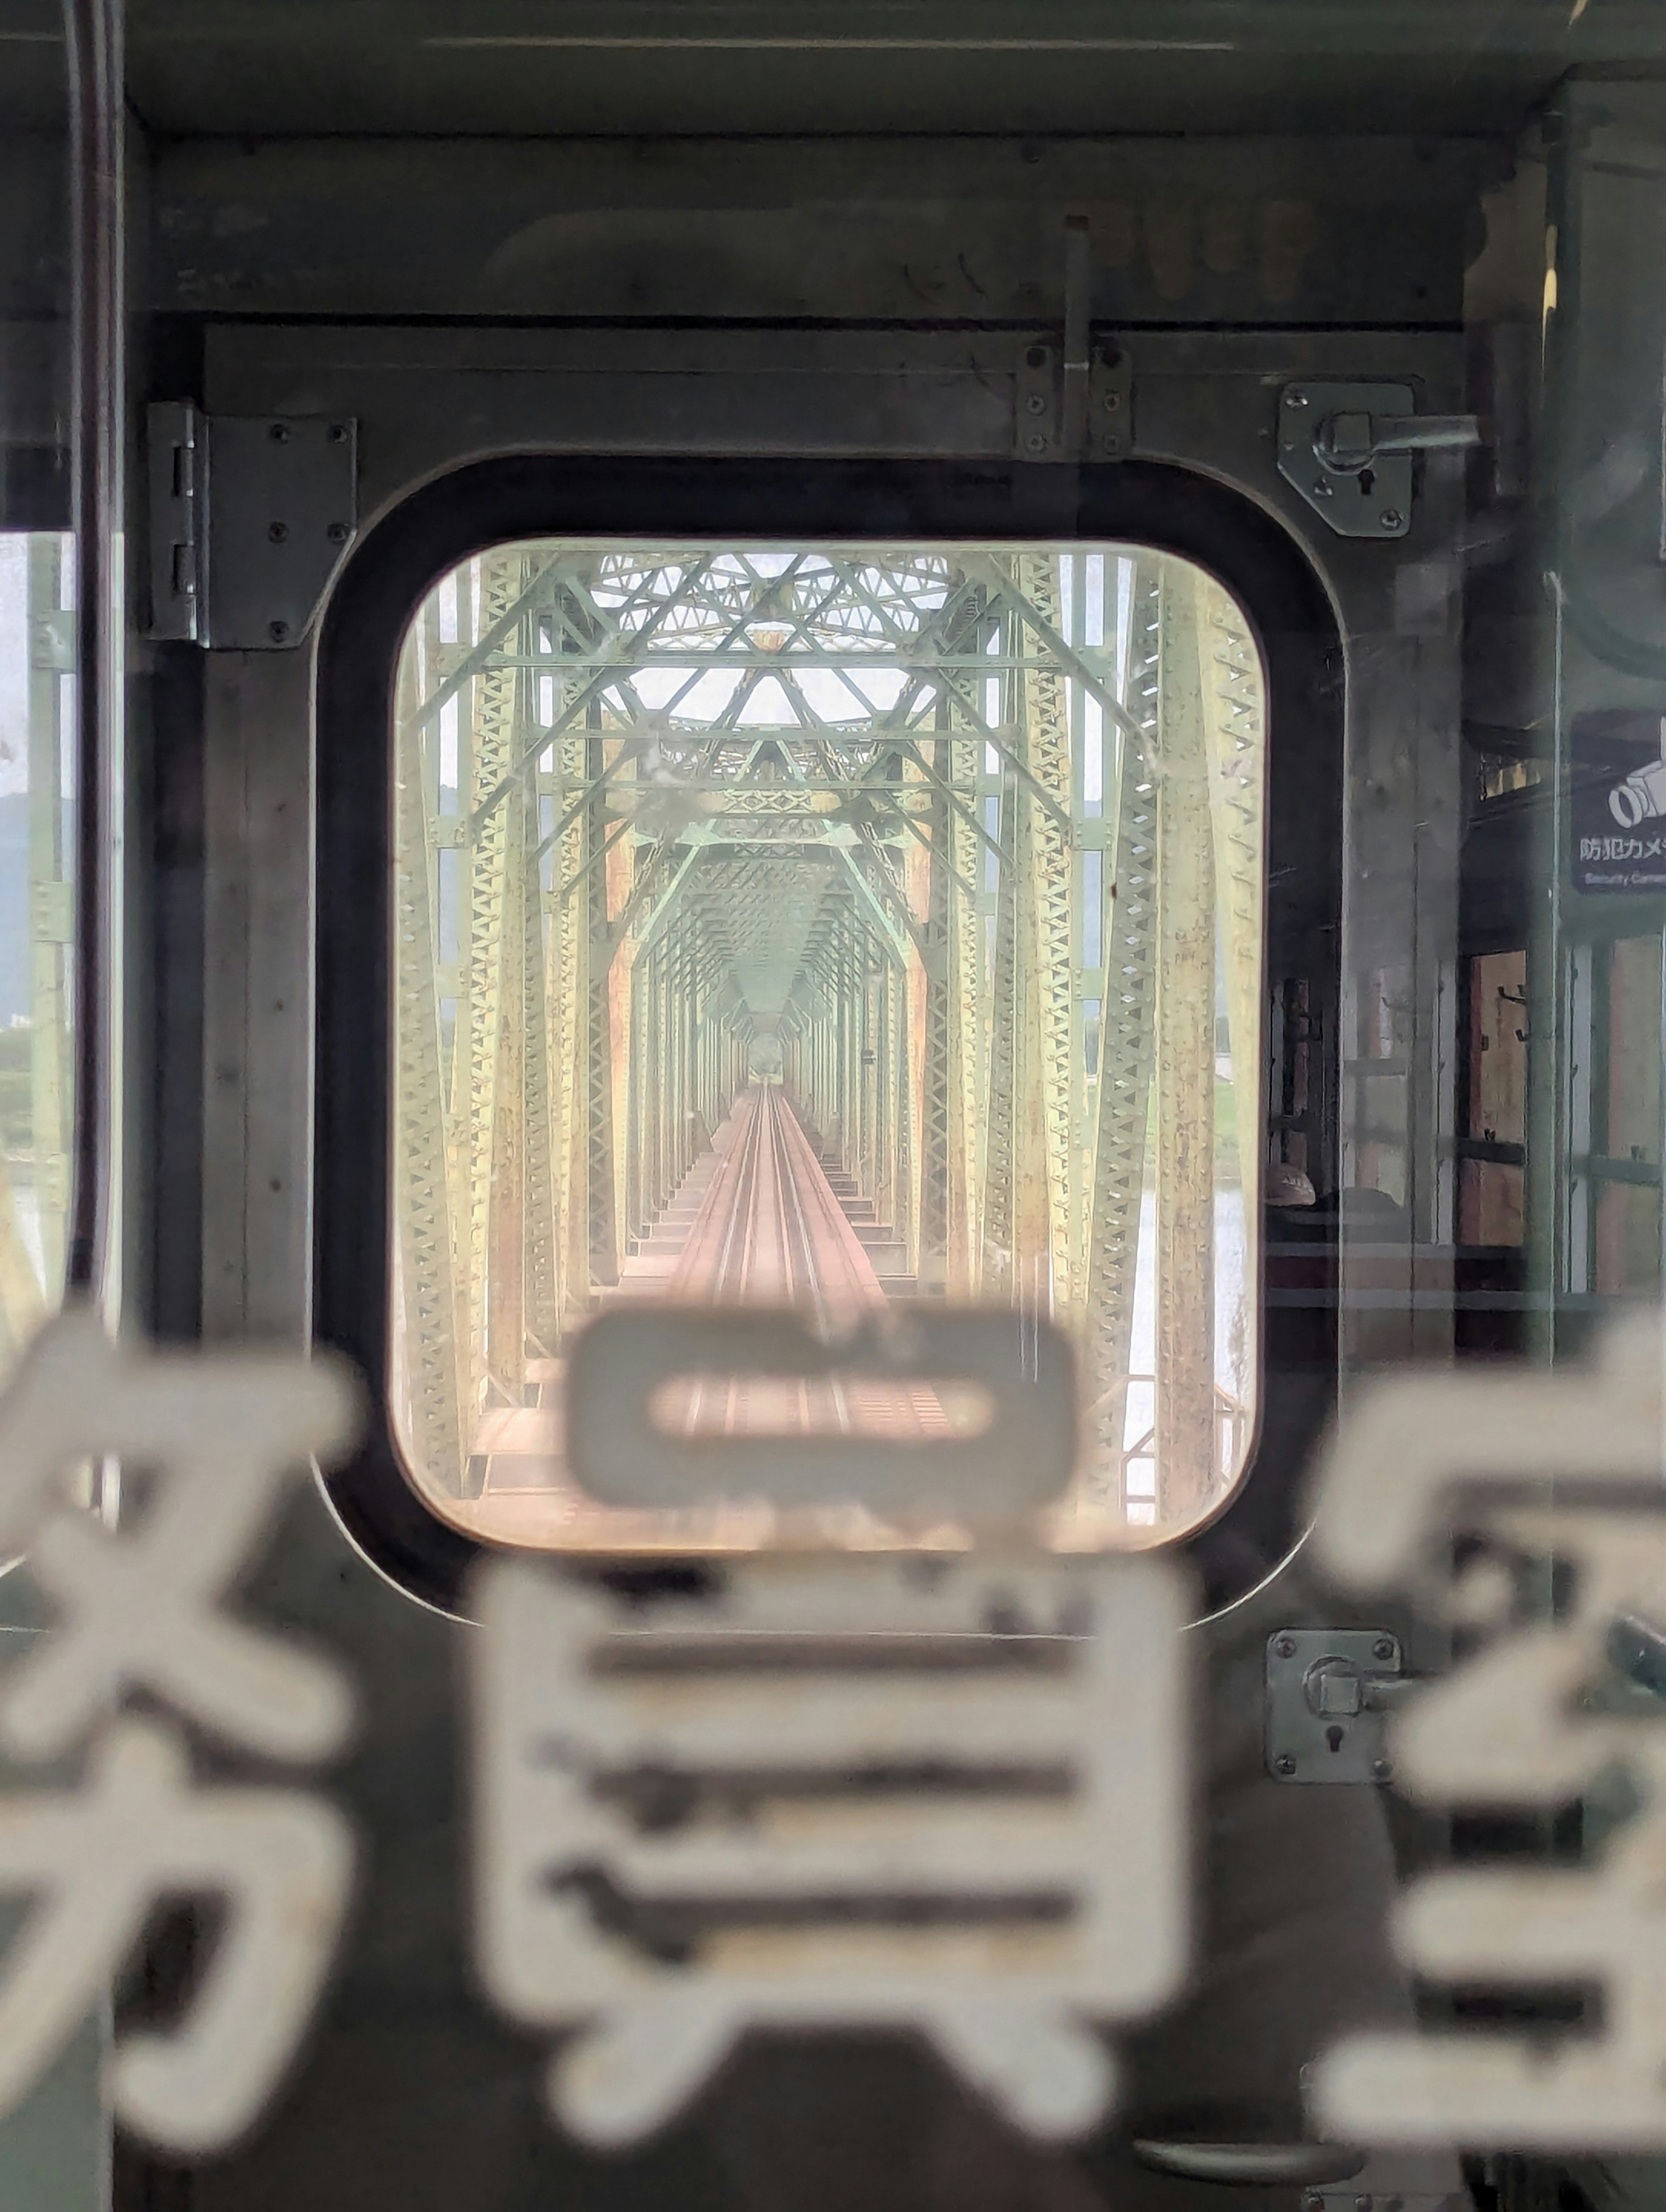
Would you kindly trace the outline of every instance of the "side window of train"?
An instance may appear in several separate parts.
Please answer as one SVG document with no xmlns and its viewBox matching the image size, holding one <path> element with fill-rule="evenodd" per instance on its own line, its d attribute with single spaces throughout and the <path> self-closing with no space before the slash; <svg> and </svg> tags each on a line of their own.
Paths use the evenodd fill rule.
<svg viewBox="0 0 1666 2212">
<path fill-rule="evenodd" d="M 71 1150 L 74 904 L 74 699 L 71 540 L 58 532 L 0 532 L 0 1361 L 9 1361 L 63 1295 Z"/>
<path fill-rule="evenodd" d="M 1054 1318 L 1074 1343 L 1079 1389 L 1078 1473 L 1055 1530 L 1065 1546 L 1172 1541 L 1215 1514 L 1244 1476 L 1258 1423 L 1262 1210 L 1313 1198 L 1304 1042 L 1283 1054 L 1280 1101 L 1265 1097 L 1272 1036 L 1308 1038 L 1299 984 L 1273 991 L 1264 973 L 1268 721 L 1262 663 L 1249 618 L 1225 587 L 1185 560 L 1136 545 L 754 544 L 716 540 L 660 545 L 550 539 L 499 545 L 445 574 L 410 622 L 398 666 L 393 724 L 388 1385 L 396 1448 L 421 1498 L 453 1528 L 490 1542 L 625 1553 L 663 1540 L 635 1516 L 586 1500 L 562 1462 L 562 1380 L 583 1328 L 620 1302 L 800 1303 L 828 1323 L 974 1303 Z M 692 1386 L 662 1416 L 684 1432 L 939 1434 L 970 1416 L 947 1390 L 848 1391 L 826 1387 Z M 708 1548 L 757 1540 L 740 1504 L 703 1526 Z"/>
<path fill-rule="evenodd" d="M 76 544 L 70 522 L 70 164 L 64 127 L 68 80 L 58 11 L 27 7 L 9 15 L 0 93 L 4 178 L 0 227 L 0 1379 L 64 1294 L 75 1133 L 76 736 Z"/>
<path fill-rule="evenodd" d="M 1604 1297 L 1654 1292 L 1660 1279 L 1662 1255 L 1663 940 L 1657 929 L 1646 935 L 1607 933 L 1576 948 L 1571 960 L 1570 1009 L 1572 1022 L 1568 1268 L 1571 1287 Z"/>
</svg>

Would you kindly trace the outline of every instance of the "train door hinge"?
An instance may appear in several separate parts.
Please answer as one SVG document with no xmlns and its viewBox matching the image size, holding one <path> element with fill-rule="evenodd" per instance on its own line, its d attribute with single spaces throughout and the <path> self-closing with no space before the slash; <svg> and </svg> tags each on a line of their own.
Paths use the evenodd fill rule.
<svg viewBox="0 0 1666 2212">
<path fill-rule="evenodd" d="M 210 415 L 189 403 L 158 403 L 147 409 L 149 603 L 143 632 L 149 638 L 231 650 L 283 650 L 297 646 L 311 627 L 357 529 L 356 422 L 350 417 L 295 416 L 229 416 Z"/>
<path fill-rule="evenodd" d="M 1401 1640 L 1387 1630 L 1324 1628 L 1279 1629 L 1268 1639 L 1266 1649 L 1265 1699 L 1266 1759 L 1268 1773 L 1287 1783 L 1385 1783 L 1392 1778 L 1392 1764 L 1386 1753 L 1386 1722 L 1389 1712 L 1419 1686 L 1420 1678 L 1404 1673 Z"/>
<path fill-rule="evenodd" d="M 1068 367 L 1056 342 L 1037 341 L 1021 353 L 1016 380 L 1016 456 L 1021 459 L 1045 462 L 1118 461 L 1131 451 L 1133 426 L 1133 377 L 1128 356 L 1114 340 L 1096 339 L 1067 391 Z M 1078 385 L 1085 407 L 1078 402 Z"/>
<path fill-rule="evenodd" d="M 1462 450 L 1481 443 L 1480 422 L 1473 416 L 1418 415 L 1413 389 L 1405 384 L 1329 383 L 1304 380 L 1285 386 L 1280 398 L 1277 443 L 1279 471 L 1338 536 L 1388 540 L 1404 537 L 1409 529 L 1414 492 L 1413 456 L 1423 453 Z"/>
<path fill-rule="evenodd" d="M 1113 339 L 1093 340 L 1091 324 L 1092 270 L 1089 228 L 1085 218 L 1069 218 L 1064 231 L 1064 320 L 1062 331 L 1026 345 L 1019 356 L 1015 381 L 1015 453 L 1019 459 L 1041 462 L 1120 461 L 1132 449 L 1133 375 L 1127 354 Z"/>
</svg>

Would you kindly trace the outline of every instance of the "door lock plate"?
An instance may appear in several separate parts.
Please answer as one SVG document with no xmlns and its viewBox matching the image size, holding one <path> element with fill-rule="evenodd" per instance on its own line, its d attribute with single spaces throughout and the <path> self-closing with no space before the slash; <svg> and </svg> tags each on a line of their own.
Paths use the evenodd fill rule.
<svg viewBox="0 0 1666 2212">
<path fill-rule="evenodd" d="M 1279 471 L 1335 534 L 1349 538 L 1391 539 L 1404 538 L 1409 527 L 1413 494 L 1412 453 L 1356 454 L 1346 437 L 1338 441 L 1330 427 L 1340 420 L 1345 427 L 1362 417 L 1405 418 L 1412 414 L 1415 400 L 1411 387 L 1403 384 L 1326 383 L 1304 380 L 1285 386 L 1280 397 L 1277 441 Z"/>
<path fill-rule="evenodd" d="M 1280 1782 L 1381 1784 L 1393 1778 L 1385 1744 L 1387 1712 L 1405 1685 L 1401 1641 L 1387 1630 L 1320 1628 L 1282 1628 L 1268 1638 L 1266 1655 L 1266 1754 L 1268 1773 Z"/>
</svg>

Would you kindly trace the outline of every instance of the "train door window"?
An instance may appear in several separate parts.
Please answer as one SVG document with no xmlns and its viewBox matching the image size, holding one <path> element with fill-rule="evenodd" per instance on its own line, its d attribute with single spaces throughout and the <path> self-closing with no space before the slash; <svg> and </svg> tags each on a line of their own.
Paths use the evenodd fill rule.
<svg viewBox="0 0 1666 2212">
<path fill-rule="evenodd" d="M 653 1540 L 634 1517 L 587 1505 L 563 1478 L 559 1413 L 564 1361 L 588 1316 L 618 1300 L 798 1301 L 828 1319 L 940 1298 L 1050 1314 L 1076 1339 L 1082 1381 L 1081 1466 L 1058 1540 L 1148 1543 L 1195 1527 L 1239 1481 L 1256 1428 L 1261 1182 L 1264 705 L 1259 653 L 1236 602 L 1189 562 L 1132 547 L 651 546 L 544 541 L 488 551 L 442 579 L 410 626 L 396 696 L 392 1380 L 396 1434 L 420 1491 L 455 1526 L 497 1542 L 627 1550 Z M 954 1425 L 957 1408 L 929 1392 L 892 1404 L 763 1401 L 756 1387 L 687 1411 L 722 1428 Z M 704 1541 L 755 1541 L 755 1522 L 717 1516 Z"/>
<path fill-rule="evenodd" d="M 15 1357 L 63 1294 L 71 1146 L 73 983 L 74 726 L 72 541 L 58 532 L 0 531 L 0 1367 Z"/>
<path fill-rule="evenodd" d="M 4 218 L 0 222 L 0 1378 L 64 1293 L 74 1113 L 76 734 L 75 539 L 69 536 L 71 400 L 69 82 L 63 11 L 41 3 L 9 9 L 0 46 L 0 131 L 4 142 Z"/>
<path fill-rule="evenodd" d="M 1527 1081 L 1527 955 L 1517 950 L 1477 956 L 1467 963 L 1467 1114 L 1458 1147 L 1458 1242 L 1468 1247 L 1520 1247 L 1523 1241 Z"/>
<path fill-rule="evenodd" d="M 1578 947 L 1572 962 L 1569 1075 L 1573 1169 L 1570 1188 L 1569 1245 L 1571 1287 L 1607 1296 L 1656 1292 L 1660 1275 L 1662 1245 L 1663 965 L 1661 937 L 1654 933 Z"/>
</svg>

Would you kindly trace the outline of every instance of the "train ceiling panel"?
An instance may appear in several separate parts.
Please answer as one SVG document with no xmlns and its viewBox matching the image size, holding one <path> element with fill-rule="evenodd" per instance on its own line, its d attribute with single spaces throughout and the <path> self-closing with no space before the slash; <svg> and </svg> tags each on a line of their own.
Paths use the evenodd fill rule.
<svg viewBox="0 0 1666 2212">
<path fill-rule="evenodd" d="M 1666 21 L 1648 0 L 874 0 L 811 17 L 791 0 L 494 0 L 468 7 L 443 0 L 136 0 L 129 22 L 131 93 L 135 112 L 153 131 L 171 136 L 403 133 L 489 135 L 892 132 L 1505 131 L 1571 66 L 1657 64 L 1666 54 Z M 25 51 L 7 54 L 0 112 L 52 121 L 60 100 L 57 75 L 28 52 L 37 0 L 6 7 L 0 40 Z"/>
</svg>

